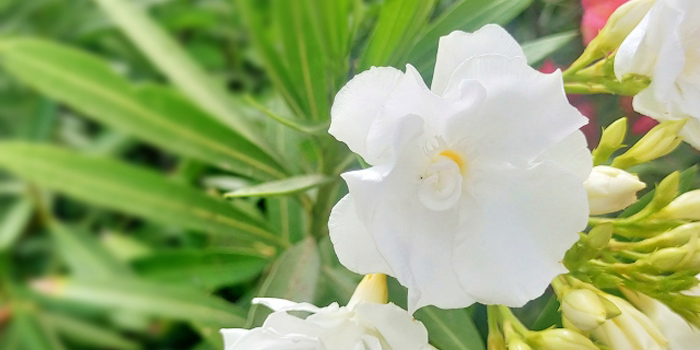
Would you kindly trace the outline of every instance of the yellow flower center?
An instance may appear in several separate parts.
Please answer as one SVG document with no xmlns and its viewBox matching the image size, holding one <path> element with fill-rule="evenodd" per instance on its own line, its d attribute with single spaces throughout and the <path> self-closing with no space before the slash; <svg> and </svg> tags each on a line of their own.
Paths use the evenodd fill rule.
<svg viewBox="0 0 700 350">
<path fill-rule="evenodd" d="M 456 163 L 459 167 L 460 171 L 460 173 L 464 175 L 466 170 L 466 164 L 460 155 L 450 150 L 444 150 L 438 154 L 438 156 L 442 156 L 450 159 Z"/>
</svg>

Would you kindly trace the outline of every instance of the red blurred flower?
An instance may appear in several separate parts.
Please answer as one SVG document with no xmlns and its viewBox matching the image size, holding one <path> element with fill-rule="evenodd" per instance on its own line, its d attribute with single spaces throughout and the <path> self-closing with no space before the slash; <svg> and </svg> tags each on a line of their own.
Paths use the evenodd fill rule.
<svg viewBox="0 0 700 350">
<path fill-rule="evenodd" d="M 608 19 L 614 11 L 628 0 L 582 0 L 582 5 L 584 12 L 582 20 L 581 28 L 584 44 L 588 45 L 598 33 L 605 25 Z"/>
</svg>

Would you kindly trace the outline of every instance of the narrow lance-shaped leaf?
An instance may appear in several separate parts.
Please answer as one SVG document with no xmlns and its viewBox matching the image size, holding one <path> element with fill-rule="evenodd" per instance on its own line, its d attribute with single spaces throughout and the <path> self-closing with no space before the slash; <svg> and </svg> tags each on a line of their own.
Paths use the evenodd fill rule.
<svg viewBox="0 0 700 350">
<path fill-rule="evenodd" d="M 184 286 L 172 286 L 159 283 L 128 278 L 115 278 L 101 281 L 52 278 L 43 280 L 35 283 L 34 288 L 42 293 L 58 299 L 91 305 L 108 310 L 116 310 L 136 312 L 150 315 L 223 327 L 234 327 L 243 325 L 242 310 L 223 300 Z"/>
<path fill-rule="evenodd" d="M 11 248 L 15 241 L 18 239 L 28 223 L 34 211 L 31 201 L 27 198 L 21 198 L 6 211 L 4 215 L 0 216 L 0 252 Z"/>
<path fill-rule="evenodd" d="M 318 174 L 314 174 L 310 175 L 302 175 L 276 181 L 269 182 L 240 189 L 226 194 L 225 196 L 230 198 L 239 197 L 259 197 L 278 196 L 291 194 L 305 191 L 310 189 L 327 183 L 333 180 L 333 178 Z"/>
<path fill-rule="evenodd" d="M 47 95 L 72 107 L 98 121 L 174 152 L 201 160 L 207 163 L 248 176 L 264 179 L 284 177 L 284 173 L 277 162 L 256 146 L 237 133 L 210 118 L 207 114 L 172 91 L 151 85 L 137 88 L 112 70 L 108 65 L 97 58 L 77 50 L 47 41 L 32 39 L 15 39 L 0 43 L 0 58 L 4 67 L 16 77 Z"/>
<path fill-rule="evenodd" d="M 57 332 L 66 338 L 76 343 L 96 348 L 103 348 L 125 350 L 136 350 L 141 349 L 139 344 L 122 336 L 116 332 L 106 327 L 101 327 L 90 322 L 66 315 L 44 311 L 41 316 L 43 320 L 50 324 Z"/>
<path fill-rule="evenodd" d="M 388 65 L 399 66 L 405 62 L 406 56 L 412 48 L 418 35 L 423 29 L 435 5 L 435 0 L 388 0 L 381 10 L 378 21 L 360 61 L 358 72 L 368 69 L 372 66 L 384 66 Z"/>
<path fill-rule="evenodd" d="M 209 250 L 180 250 L 160 252 L 134 261 L 133 265 L 139 274 L 151 280 L 160 281 L 172 284 L 197 286 L 208 289 L 218 288 L 223 286 L 239 284 L 251 280 L 261 273 L 268 263 L 268 258 L 232 251 L 207 249 Z"/>
<path fill-rule="evenodd" d="M 546 36 L 527 43 L 523 43 L 522 46 L 524 52 L 530 65 L 538 63 L 565 45 L 578 36 L 578 31 L 570 31 L 568 32 L 559 33 Z"/>
<path fill-rule="evenodd" d="M 186 94 L 203 109 L 210 113 L 212 117 L 235 130 L 248 140 L 265 149 L 265 143 L 261 140 L 242 114 L 241 107 L 234 103 L 224 88 L 207 75 L 205 71 L 189 56 L 181 46 L 140 8 L 133 2 L 125 0 L 95 0 L 135 45 L 153 62 L 154 66 L 167 76 L 176 86 Z"/>
<path fill-rule="evenodd" d="M 225 201 L 208 196 L 193 188 L 172 181 L 154 172 L 106 158 L 93 157 L 54 147 L 17 142 L 0 143 L 0 166 L 20 176 L 41 185 L 92 203 L 156 221 L 160 223 L 188 228 L 223 235 L 230 235 L 241 240 L 263 241 L 270 243 L 282 243 L 278 237 L 270 233 L 264 223 L 251 217 Z"/>
</svg>

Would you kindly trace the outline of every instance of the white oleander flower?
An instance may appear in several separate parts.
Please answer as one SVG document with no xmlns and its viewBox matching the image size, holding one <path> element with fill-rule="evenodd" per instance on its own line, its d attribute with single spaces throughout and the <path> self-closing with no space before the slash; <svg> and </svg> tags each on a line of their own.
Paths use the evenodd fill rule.
<svg viewBox="0 0 700 350">
<path fill-rule="evenodd" d="M 587 121 L 566 99 L 560 72 L 542 74 L 528 66 L 522 49 L 504 29 L 496 25 L 488 25 L 474 33 L 454 32 L 440 39 L 432 89 L 427 87 L 414 67 L 407 65 L 405 73 L 393 68 L 373 68 L 356 76 L 338 93 L 332 108 L 330 133 L 367 161 L 372 167 L 342 174 L 351 192 L 338 202 L 331 214 L 329 225 L 331 238 L 340 262 L 357 273 L 385 273 L 396 277 L 409 291 L 409 312 L 428 304 L 446 308 L 463 308 L 475 302 L 520 306 L 542 294 L 552 279 L 566 270 L 561 262 L 565 252 L 578 238 L 577 232 L 585 228 L 588 217 L 587 196 L 583 184 L 591 170 L 591 156 L 580 128 Z"/>
<path fill-rule="evenodd" d="M 428 334 L 423 324 L 413 318 L 408 312 L 393 304 L 386 304 L 386 276 L 368 275 L 359 286 L 348 306 L 342 307 L 335 303 L 323 308 L 307 303 L 296 303 L 288 300 L 269 298 L 255 298 L 252 303 L 264 305 L 275 311 L 267 317 L 262 326 L 254 329 L 221 329 L 224 340 L 224 350 L 427 350 L 434 349 L 428 343 Z M 288 311 L 310 313 L 308 317 L 304 318 L 291 315 Z M 384 287 L 378 286 L 372 279 L 378 280 Z M 385 303 L 377 303 L 378 299 Z"/>
<path fill-rule="evenodd" d="M 700 0 L 657 0 L 641 22 L 622 43 L 615 57 L 615 72 L 619 79 L 628 74 L 635 74 L 651 77 L 651 85 L 635 96 L 633 104 L 636 111 L 659 120 L 677 120 L 685 118 L 689 119 L 681 134 L 694 147 L 700 150 Z"/>
<path fill-rule="evenodd" d="M 618 211 L 626 208 L 637 201 L 637 192 L 646 187 L 645 183 L 641 182 L 637 176 L 620 169 L 607 166 L 597 166 L 593 168 L 589 178 L 583 183 L 588 193 L 589 205 L 591 215 L 598 215 Z"/>
<path fill-rule="evenodd" d="M 668 349 L 668 342 L 665 336 L 653 322 L 648 317 L 625 300 L 615 296 L 607 295 L 606 298 L 616 306 L 620 311 L 620 315 L 607 320 L 600 326 L 591 331 L 591 335 L 601 343 L 615 350 L 664 350 Z"/>
<path fill-rule="evenodd" d="M 629 291 L 625 291 L 625 296 L 637 307 L 645 314 L 646 314 L 665 336 L 668 342 L 668 350 L 687 350 L 697 348 L 700 343 L 700 329 L 693 326 L 661 302 L 642 294 Z M 700 288 L 696 287 L 685 293 L 686 294 L 696 296 L 700 296 Z"/>
</svg>

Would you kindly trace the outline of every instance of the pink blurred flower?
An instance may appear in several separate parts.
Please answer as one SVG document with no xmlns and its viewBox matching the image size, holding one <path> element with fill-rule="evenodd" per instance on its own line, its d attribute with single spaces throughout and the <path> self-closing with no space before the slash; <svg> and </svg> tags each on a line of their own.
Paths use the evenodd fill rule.
<svg viewBox="0 0 700 350">
<path fill-rule="evenodd" d="M 581 28 L 584 44 L 588 45 L 598 33 L 605 25 L 608 19 L 614 11 L 628 0 L 582 0 L 582 5 L 584 12 L 582 20 Z"/>
</svg>

